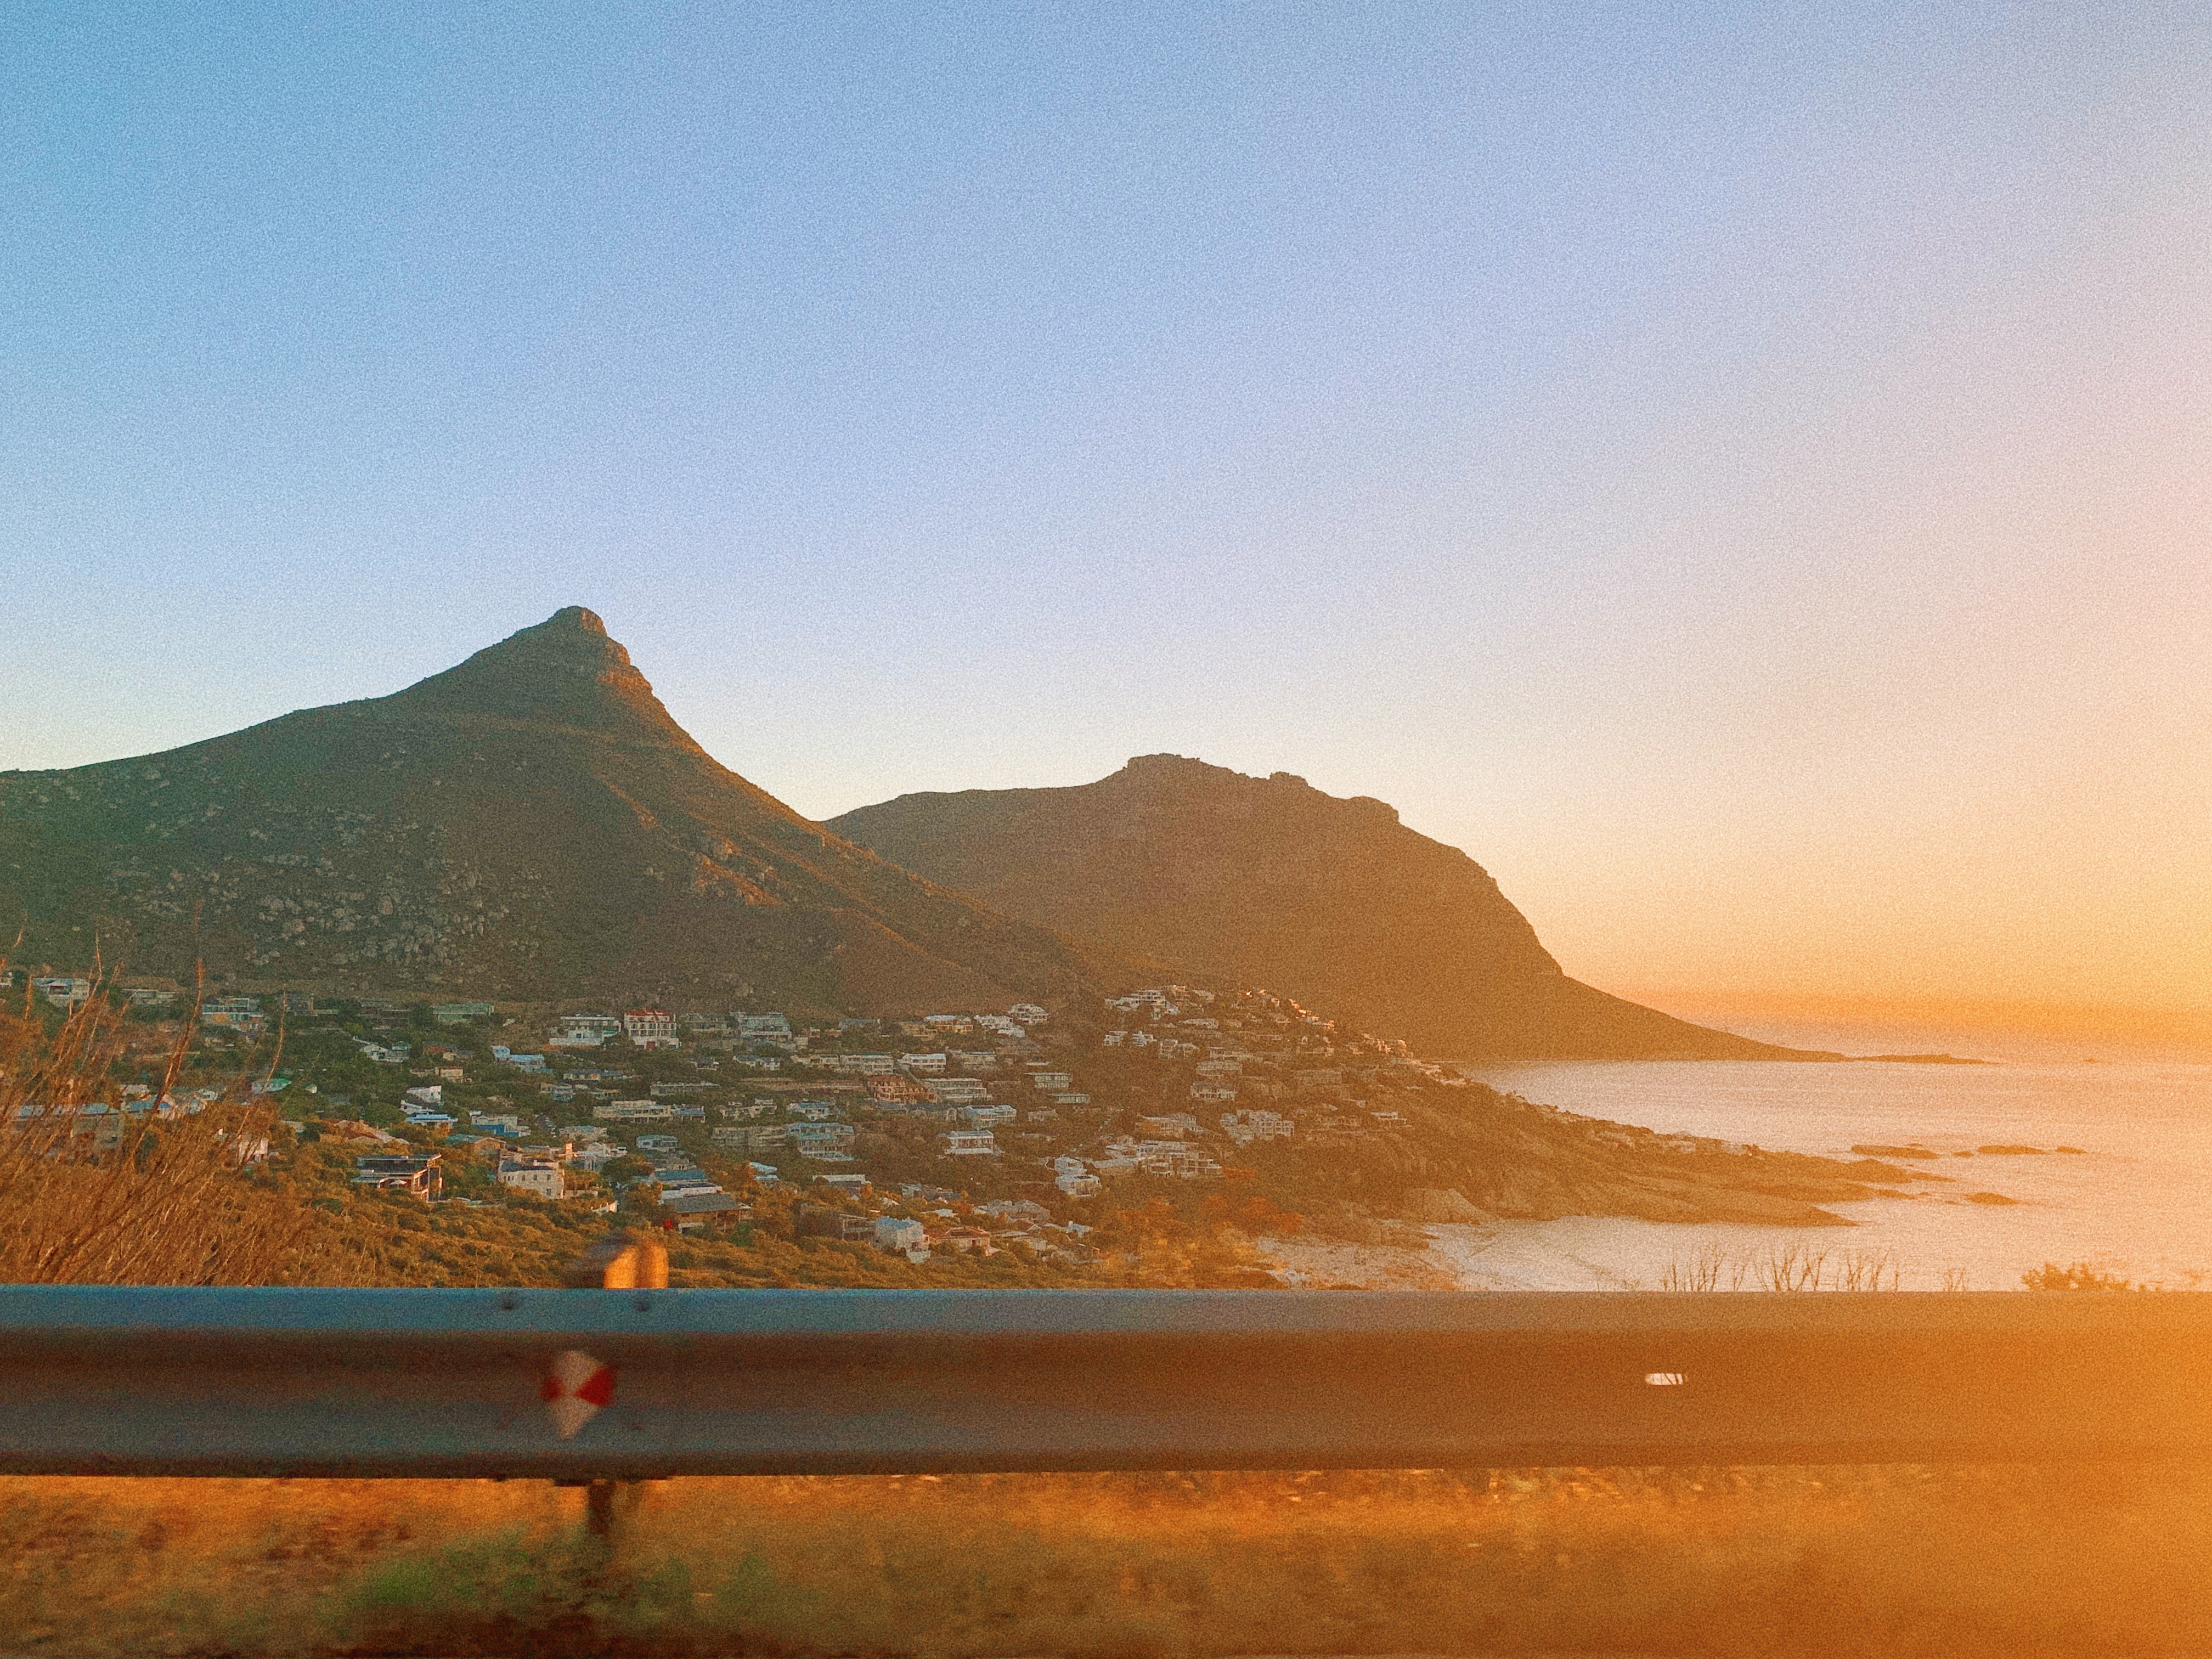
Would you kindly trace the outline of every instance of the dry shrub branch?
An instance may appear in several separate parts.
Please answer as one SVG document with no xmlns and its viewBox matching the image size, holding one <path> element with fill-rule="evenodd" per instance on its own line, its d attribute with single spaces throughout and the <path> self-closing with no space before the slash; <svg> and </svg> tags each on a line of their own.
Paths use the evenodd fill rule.
<svg viewBox="0 0 2212 1659">
<path fill-rule="evenodd" d="M 55 1023 L 38 1007 L 27 987 L 21 1009 L 0 1012 L 0 1283 L 245 1285 L 272 1282 L 296 1268 L 311 1218 L 302 1205 L 254 1170 L 268 1144 L 271 1115 L 252 1102 L 241 1079 L 215 1101 L 169 1103 L 187 1057 L 199 1000 L 165 1059 L 160 1085 L 143 1111 L 124 1112 L 112 1077 L 127 1042 L 126 1012 L 107 994 L 112 980 Z"/>
</svg>

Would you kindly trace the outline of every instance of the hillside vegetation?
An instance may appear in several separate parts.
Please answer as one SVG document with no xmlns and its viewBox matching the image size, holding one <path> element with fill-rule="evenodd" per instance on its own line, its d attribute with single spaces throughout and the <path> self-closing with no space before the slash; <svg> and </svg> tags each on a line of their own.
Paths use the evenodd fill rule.
<svg viewBox="0 0 2212 1659">
<path fill-rule="evenodd" d="M 175 1655 L 699 1656 L 756 1653 L 1192 1659 L 1249 1654 L 1693 1654 L 1735 1659 L 1932 1659 L 2179 1655 L 2212 1646 L 2212 1566 L 2203 1470 L 1872 1468 L 702 1480 L 651 1484 L 611 1547 L 582 1525 L 583 1494 L 538 1483 L 0 1480 L 0 1620 L 15 1652 L 105 1659 Z"/>
</svg>

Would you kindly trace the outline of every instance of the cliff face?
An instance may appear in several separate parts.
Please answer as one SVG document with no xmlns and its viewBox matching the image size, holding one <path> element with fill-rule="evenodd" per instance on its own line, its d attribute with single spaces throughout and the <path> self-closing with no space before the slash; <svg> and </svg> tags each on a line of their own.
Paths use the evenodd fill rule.
<svg viewBox="0 0 2212 1659">
<path fill-rule="evenodd" d="M 1328 796 L 1287 773 L 1259 779 L 1176 756 L 1148 756 L 1092 784 L 1072 787 L 908 795 L 829 821 L 836 833 L 1018 918 L 1240 983 L 1273 988 L 1375 1033 L 1407 1040 L 1422 1052 L 1462 1058 L 1772 1057 L 1788 1052 L 1686 1023 L 1569 980 L 1492 878 L 1465 853 L 1411 831 L 1383 802 Z"/>
<path fill-rule="evenodd" d="M 96 934 L 106 958 L 147 974 L 188 972 L 197 952 L 216 974 L 326 991 L 461 989 L 503 997 L 659 997 L 876 1012 L 933 1004 L 979 1005 L 1066 989 L 1082 968 L 1065 943 L 927 882 L 817 827 L 709 757 L 673 720 L 594 614 L 573 607 L 394 696 L 299 712 L 231 735 L 157 755 L 60 771 L 0 775 L 0 934 L 27 928 L 15 960 L 82 963 Z"/>
</svg>

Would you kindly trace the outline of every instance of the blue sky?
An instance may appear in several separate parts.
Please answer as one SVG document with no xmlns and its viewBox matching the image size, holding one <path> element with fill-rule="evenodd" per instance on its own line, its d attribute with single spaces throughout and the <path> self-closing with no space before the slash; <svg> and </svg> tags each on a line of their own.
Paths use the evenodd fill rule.
<svg viewBox="0 0 2212 1659">
<path fill-rule="evenodd" d="M 17 6 L 0 52 L 0 573 L 9 586 L 0 768 L 60 765 L 173 745 L 305 705 L 389 691 L 568 603 L 600 611 L 687 726 L 725 762 L 817 816 L 910 789 L 1082 781 L 1158 749 L 1380 797 L 1491 866 L 1571 970 L 1606 985 L 2212 1005 L 2207 440 L 2212 440 L 2212 16 L 2196 6 Z"/>
</svg>

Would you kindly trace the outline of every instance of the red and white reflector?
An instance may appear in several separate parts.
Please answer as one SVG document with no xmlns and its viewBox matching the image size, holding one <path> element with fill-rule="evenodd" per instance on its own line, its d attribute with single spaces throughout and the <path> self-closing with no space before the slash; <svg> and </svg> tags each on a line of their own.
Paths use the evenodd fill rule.
<svg viewBox="0 0 2212 1659">
<path fill-rule="evenodd" d="M 611 1402 L 615 1387 L 615 1370 L 580 1350 L 568 1350 L 556 1355 L 542 1381 L 540 1391 L 557 1432 L 562 1439 L 574 1437 L 598 1413 Z"/>
</svg>

